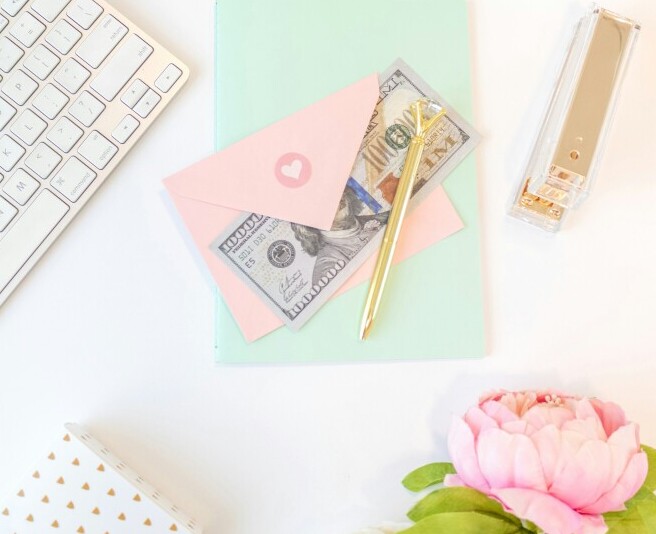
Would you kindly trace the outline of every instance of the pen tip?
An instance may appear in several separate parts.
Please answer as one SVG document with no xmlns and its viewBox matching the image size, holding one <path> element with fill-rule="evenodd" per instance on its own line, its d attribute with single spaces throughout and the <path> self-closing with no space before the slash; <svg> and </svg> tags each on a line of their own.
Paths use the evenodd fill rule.
<svg viewBox="0 0 656 534">
<path fill-rule="evenodd" d="M 360 340 L 362 341 L 366 341 L 370 334 L 373 325 L 373 321 L 370 317 L 366 317 L 363 321 L 361 328 L 360 335 Z"/>
</svg>

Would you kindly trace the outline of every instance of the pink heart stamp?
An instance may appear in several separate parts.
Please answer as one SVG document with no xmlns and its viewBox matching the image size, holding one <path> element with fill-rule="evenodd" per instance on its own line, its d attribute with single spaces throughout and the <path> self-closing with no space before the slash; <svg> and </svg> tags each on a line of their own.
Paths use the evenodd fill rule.
<svg viewBox="0 0 656 534">
<path fill-rule="evenodd" d="M 312 166 L 308 158 L 301 154 L 297 153 L 287 153 L 278 160 L 275 170 L 276 177 L 283 186 L 290 188 L 298 188 L 303 186 L 310 180 L 312 173 Z"/>
</svg>

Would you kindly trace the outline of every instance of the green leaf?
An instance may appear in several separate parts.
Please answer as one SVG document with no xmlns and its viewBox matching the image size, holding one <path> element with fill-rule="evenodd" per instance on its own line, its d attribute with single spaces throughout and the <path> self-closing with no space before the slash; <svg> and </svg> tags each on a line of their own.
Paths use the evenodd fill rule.
<svg viewBox="0 0 656 534">
<path fill-rule="evenodd" d="M 481 512 L 472 511 L 468 512 L 450 512 L 433 515 L 426 518 L 399 534 L 493 534 L 526 534 L 530 532 L 519 525 L 511 523 L 500 517 Z"/>
<path fill-rule="evenodd" d="M 537 534 L 541 533 L 542 531 L 538 526 L 531 522 L 527 520 L 523 520 L 522 522 L 525 529 L 532 533 Z"/>
<path fill-rule="evenodd" d="M 501 504 L 476 490 L 464 487 L 454 487 L 437 490 L 425 497 L 408 513 L 408 517 L 417 523 L 431 515 L 456 512 L 478 512 L 496 516 L 520 527 L 522 522 L 515 516 L 504 511 Z"/>
<path fill-rule="evenodd" d="M 648 472 L 646 480 L 644 485 L 648 489 L 652 491 L 656 490 L 656 450 L 648 446 L 642 445 L 642 448 L 647 455 L 648 461 Z"/>
<path fill-rule="evenodd" d="M 645 484 L 636 494 L 633 498 L 626 502 L 626 507 L 631 508 L 638 503 L 646 500 L 648 501 L 652 501 L 656 502 L 656 496 L 653 491 L 647 488 Z"/>
<path fill-rule="evenodd" d="M 406 476 L 402 483 L 409 491 L 419 492 L 431 486 L 442 483 L 447 475 L 456 473 L 455 469 L 451 463 L 432 463 L 417 469 Z"/>
<path fill-rule="evenodd" d="M 605 514 L 604 518 L 609 529 L 608 534 L 656 534 L 656 500 L 646 499 L 635 501 L 627 511 Z"/>
</svg>

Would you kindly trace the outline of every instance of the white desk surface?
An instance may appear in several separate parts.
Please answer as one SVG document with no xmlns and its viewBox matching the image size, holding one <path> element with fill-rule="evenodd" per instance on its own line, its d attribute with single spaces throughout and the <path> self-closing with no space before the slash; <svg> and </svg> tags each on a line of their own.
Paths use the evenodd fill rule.
<svg viewBox="0 0 656 534">
<path fill-rule="evenodd" d="M 471 7 L 476 126 L 486 138 L 478 153 L 489 346 L 489 356 L 484 361 L 294 367 L 218 368 L 213 363 L 213 305 L 210 281 L 186 245 L 162 198 L 161 178 L 211 153 L 213 144 L 213 1 L 113 0 L 128 16 L 188 61 L 195 74 L 187 87 L 0 312 L 0 490 L 26 473 L 65 421 L 78 421 L 206 527 L 206 534 L 348 534 L 358 527 L 384 520 L 400 520 L 414 499 L 399 486 L 406 472 L 429 461 L 446 460 L 445 436 L 452 413 L 461 413 L 485 389 L 552 387 L 618 401 L 642 426 L 643 442 L 656 444 L 656 237 L 656 4 L 651 0 L 608 0 L 606 6 L 641 20 L 644 30 L 626 83 L 605 162 L 593 195 L 559 237 L 545 237 L 504 217 L 506 203 L 522 172 L 571 32 L 563 25 L 582 11 L 575 0 L 473 0 Z"/>
</svg>

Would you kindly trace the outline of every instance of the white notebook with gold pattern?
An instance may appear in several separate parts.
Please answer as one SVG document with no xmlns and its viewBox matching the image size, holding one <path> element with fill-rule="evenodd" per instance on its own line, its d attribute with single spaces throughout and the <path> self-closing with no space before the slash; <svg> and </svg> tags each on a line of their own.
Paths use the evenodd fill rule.
<svg viewBox="0 0 656 534">
<path fill-rule="evenodd" d="M 41 534 L 61 532 L 68 534 L 112 534 L 165 533 L 198 534 L 202 530 L 189 518 L 81 427 L 73 424 L 68 424 L 60 437 L 35 466 L 30 474 L 11 496 L 0 502 L 0 534 Z"/>
</svg>

